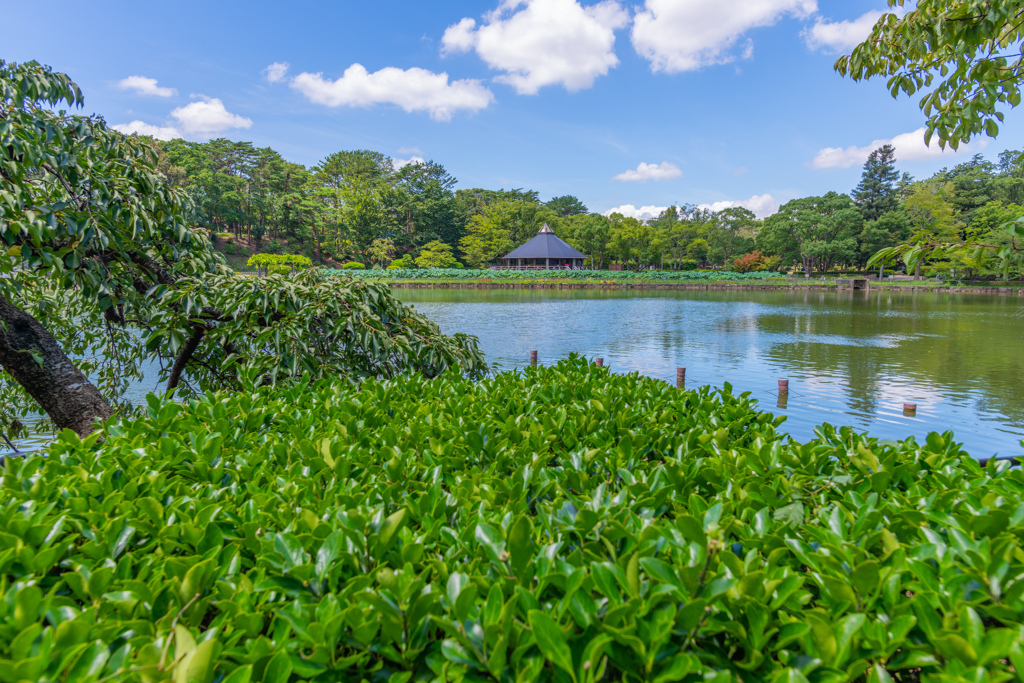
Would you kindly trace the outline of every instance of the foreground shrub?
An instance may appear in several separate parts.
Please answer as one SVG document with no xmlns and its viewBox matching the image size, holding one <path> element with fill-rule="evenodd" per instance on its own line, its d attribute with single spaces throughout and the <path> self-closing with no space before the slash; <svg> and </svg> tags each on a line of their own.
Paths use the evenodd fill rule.
<svg viewBox="0 0 1024 683">
<path fill-rule="evenodd" d="M 1024 473 L 993 461 L 983 469 L 945 435 L 932 434 L 925 444 L 880 442 L 825 426 L 812 444 L 793 444 L 775 430 L 781 419 L 757 411 L 745 395 L 677 390 L 655 379 L 619 375 L 574 360 L 478 382 L 410 376 L 378 384 L 269 388 L 255 394 L 213 394 L 180 406 L 150 398 L 148 417 L 111 426 L 102 443 L 63 432 L 44 457 L 8 460 L 3 471 L 0 513 L 0 681 L 247 681 L 754 681 L 1008 681 L 1024 662 L 1021 644 L 1024 584 Z"/>
</svg>

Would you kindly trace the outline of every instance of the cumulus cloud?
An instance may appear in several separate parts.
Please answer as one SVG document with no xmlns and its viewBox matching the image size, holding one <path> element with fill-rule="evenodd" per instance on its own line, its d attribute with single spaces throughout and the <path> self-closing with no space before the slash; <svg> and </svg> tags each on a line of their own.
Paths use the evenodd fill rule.
<svg viewBox="0 0 1024 683">
<path fill-rule="evenodd" d="M 288 62 L 275 62 L 266 67 L 262 72 L 266 80 L 271 83 L 276 83 L 284 80 L 285 79 L 290 66 Z"/>
<path fill-rule="evenodd" d="M 422 154 L 422 150 L 417 147 L 402 147 L 397 150 L 397 154 L 414 154 L 418 155 Z"/>
<path fill-rule="evenodd" d="M 745 200 L 728 200 L 698 205 L 698 208 L 704 209 L 708 209 L 714 212 L 718 212 L 729 208 L 738 207 L 746 208 L 755 214 L 760 219 L 777 212 L 779 208 L 779 202 L 770 194 L 766 193 L 761 195 L 755 195 Z"/>
<path fill-rule="evenodd" d="M 660 164 L 646 163 L 640 163 L 637 168 L 628 170 L 613 177 L 612 180 L 637 182 L 647 182 L 648 180 L 661 181 L 680 177 L 684 174 L 677 165 L 666 161 Z"/>
<path fill-rule="evenodd" d="M 894 146 L 897 161 L 920 161 L 967 153 L 973 153 L 986 146 L 987 141 L 983 140 L 967 145 L 961 145 L 958 150 L 940 148 L 936 138 L 931 146 L 925 144 L 924 138 L 926 129 L 922 127 L 912 132 L 901 134 L 889 139 L 878 139 L 865 146 L 834 147 L 824 148 L 806 165 L 817 169 L 846 168 L 857 165 L 862 165 L 867 159 L 871 152 L 886 144 Z"/>
<path fill-rule="evenodd" d="M 291 85 L 313 102 L 331 107 L 367 107 L 377 104 L 395 104 L 407 112 L 426 111 L 437 121 L 448 121 L 459 110 L 476 111 L 487 107 L 493 99 L 493 94 L 477 80 L 468 79 L 449 82 L 447 73 L 436 73 L 420 68 L 401 69 L 389 66 L 371 74 L 359 63 L 351 65 L 337 80 L 325 79 L 321 73 L 302 73 L 292 79 Z"/>
<path fill-rule="evenodd" d="M 735 60 L 737 42 L 751 29 L 772 25 L 785 16 L 806 17 L 818 10 L 816 0 L 682 0 L 646 0 L 643 9 L 635 16 L 631 36 L 634 47 L 641 56 L 649 60 L 654 71 L 677 72 L 695 70 L 704 66 L 727 63 Z M 745 42 L 742 57 L 750 57 L 753 49 L 753 42 Z"/>
<path fill-rule="evenodd" d="M 408 159 L 392 159 L 392 165 L 395 170 L 398 170 L 406 166 L 413 165 L 421 165 L 426 163 L 424 158 L 422 156 L 414 155 Z"/>
<path fill-rule="evenodd" d="M 618 213 L 628 218 L 635 218 L 639 220 L 644 221 L 656 218 L 662 214 L 669 207 L 663 206 L 648 205 L 639 207 L 630 204 L 625 204 L 605 211 L 602 215 L 609 216 L 614 213 Z"/>
<path fill-rule="evenodd" d="M 172 110 L 171 115 L 178 123 L 178 128 L 186 135 L 200 138 L 211 137 L 224 131 L 232 129 L 249 129 L 252 125 L 252 120 L 248 118 L 228 112 L 220 99 L 203 97 L 201 101 L 197 101 Z"/>
<path fill-rule="evenodd" d="M 144 136 L 149 136 L 161 140 L 169 140 L 182 137 L 181 133 L 174 127 L 164 127 L 148 124 L 140 120 L 134 120 L 125 124 L 116 124 L 111 127 L 127 135 L 136 134 Z"/>
<path fill-rule="evenodd" d="M 140 95 L 144 95 L 162 97 L 169 97 L 173 96 L 177 93 L 176 89 L 167 87 L 160 87 L 156 79 L 135 75 L 123 79 L 117 83 L 117 88 L 125 90 L 131 90 Z"/>
<path fill-rule="evenodd" d="M 869 11 L 855 19 L 833 22 L 819 16 L 814 25 L 804 30 L 801 35 L 810 49 L 839 53 L 848 52 L 867 38 L 875 24 L 884 13 L 879 11 Z"/>
<path fill-rule="evenodd" d="M 494 80 L 513 86 L 519 94 L 535 94 L 544 86 L 560 84 L 571 92 L 591 87 L 597 77 L 605 75 L 620 62 L 614 52 L 615 31 L 629 24 L 629 14 L 614 0 L 606 0 L 586 8 L 575 0 L 502 0 L 497 9 L 485 16 L 483 24 L 479 26 L 473 18 L 465 18 L 446 29 L 442 39 L 442 52 L 446 54 L 474 51 L 493 69 L 506 72 Z"/>
</svg>

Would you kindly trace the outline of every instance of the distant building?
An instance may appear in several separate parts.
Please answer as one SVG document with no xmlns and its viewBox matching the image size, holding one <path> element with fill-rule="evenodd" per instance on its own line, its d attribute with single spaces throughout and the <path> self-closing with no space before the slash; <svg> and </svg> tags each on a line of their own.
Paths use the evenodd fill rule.
<svg viewBox="0 0 1024 683">
<path fill-rule="evenodd" d="M 516 269 L 582 269 L 585 260 L 589 258 L 555 235 L 549 225 L 545 223 L 535 236 L 526 243 L 504 256 L 498 259 L 499 268 Z"/>
</svg>

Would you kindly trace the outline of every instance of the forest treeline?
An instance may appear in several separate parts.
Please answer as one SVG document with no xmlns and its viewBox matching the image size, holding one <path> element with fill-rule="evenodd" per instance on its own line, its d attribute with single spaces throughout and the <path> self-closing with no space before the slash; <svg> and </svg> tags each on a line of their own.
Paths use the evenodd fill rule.
<svg viewBox="0 0 1024 683">
<path fill-rule="evenodd" d="M 200 213 L 194 218 L 214 231 L 247 237 L 256 250 L 303 253 L 322 262 L 356 261 L 382 265 L 484 266 L 532 237 L 544 222 L 591 259 L 594 267 L 687 269 L 713 266 L 745 271 L 794 267 L 809 273 L 864 267 L 871 255 L 883 248 L 917 242 L 1006 241 L 999 227 L 1024 215 L 1024 151 L 1006 150 L 995 163 L 979 155 L 920 181 L 896 169 L 895 149 L 887 145 L 873 151 L 864 166 L 861 181 L 853 190 L 791 200 L 763 220 L 741 206 L 715 212 L 695 205 L 670 206 L 657 217 L 646 221 L 613 213 L 609 216 L 593 213 L 575 196 L 556 197 L 544 202 L 534 190 L 456 189 L 457 179 L 436 161 L 399 162 L 379 152 L 359 150 L 336 152 L 310 168 L 287 161 L 275 150 L 220 138 L 202 143 L 179 140 L 153 143 L 158 149 L 161 170 L 172 184 L 187 189 Z M 988 271 L 987 256 L 966 249 L 941 268 L 959 268 L 967 277 Z"/>
</svg>

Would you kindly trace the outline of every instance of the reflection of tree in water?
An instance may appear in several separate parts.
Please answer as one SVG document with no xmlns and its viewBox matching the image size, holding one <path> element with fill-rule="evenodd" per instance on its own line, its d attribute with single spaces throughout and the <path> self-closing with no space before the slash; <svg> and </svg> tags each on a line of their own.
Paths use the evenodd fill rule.
<svg viewBox="0 0 1024 683">
<path fill-rule="evenodd" d="M 930 293 L 907 294 L 837 293 L 828 312 L 809 308 L 804 314 L 774 314 L 760 317 L 760 330 L 784 337 L 790 334 L 791 342 L 778 343 L 765 350 L 766 357 L 793 371 L 810 374 L 819 373 L 841 377 L 849 390 L 850 408 L 873 413 L 883 384 L 904 378 L 915 384 L 935 387 L 953 401 L 967 403 L 972 399 L 980 412 L 1001 414 L 1013 422 L 1024 423 L 1024 355 L 1019 351 L 1024 322 L 1011 316 L 1015 302 L 989 296 L 963 297 Z M 849 339 L 849 344 L 829 343 L 840 338 Z"/>
<path fill-rule="evenodd" d="M 480 307 L 484 315 L 518 319 L 504 335 L 520 335 L 535 342 L 551 335 L 572 335 L 573 349 L 599 349 L 673 377 L 675 361 L 689 365 L 688 380 L 713 383 L 757 355 L 763 364 L 796 377 L 813 378 L 838 385 L 851 412 L 871 415 L 886 407 L 878 404 L 886 389 L 906 384 L 907 391 L 938 391 L 949 401 L 992 416 L 1001 415 L 1016 426 L 1024 426 L 1024 354 L 1020 351 L 1024 328 L 1024 318 L 1014 315 L 1021 305 L 1015 297 L 879 291 L 705 291 L 627 290 L 615 288 L 606 290 L 503 289 L 398 290 L 402 299 L 416 303 L 505 304 Z M 574 302 L 577 306 L 557 306 L 542 315 L 547 303 Z M 522 309 L 507 304 L 535 304 Z M 703 377 L 697 366 L 705 364 Z M 802 393 L 798 383 L 791 390 Z"/>
</svg>

